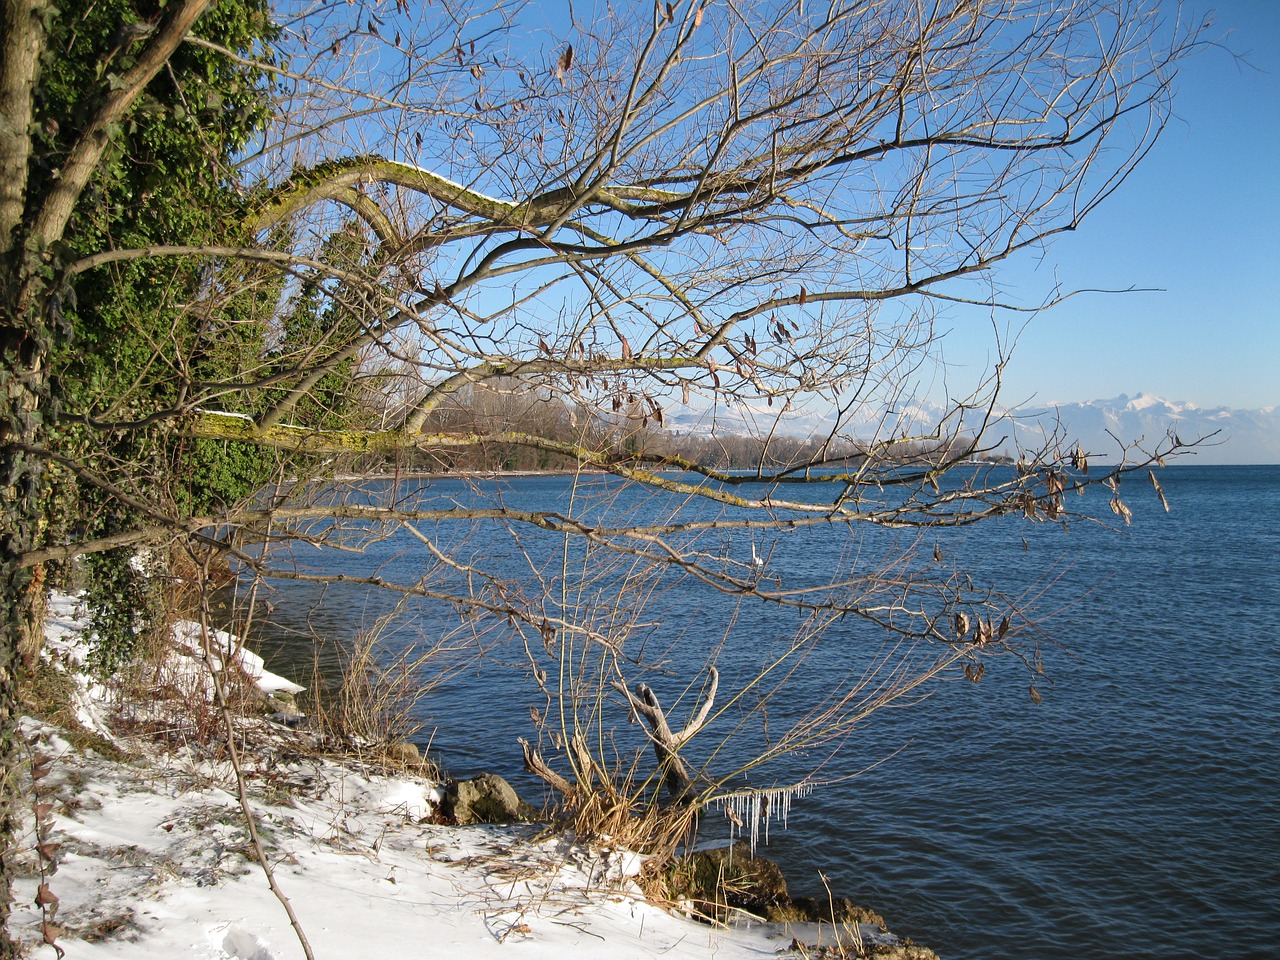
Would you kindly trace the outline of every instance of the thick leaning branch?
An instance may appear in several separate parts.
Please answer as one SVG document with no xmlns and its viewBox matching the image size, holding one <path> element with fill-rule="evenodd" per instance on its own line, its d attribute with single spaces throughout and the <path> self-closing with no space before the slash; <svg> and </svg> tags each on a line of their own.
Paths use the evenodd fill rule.
<svg viewBox="0 0 1280 960">
<path fill-rule="evenodd" d="M 349 191 L 378 184 L 397 186 L 414 192 L 469 215 L 507 229 L 522 230 L 551 225 L 567 212 L 593 199 L 614 210 L 626 211 L 628 204 L 636 201 L 668 203 L 679 201 L 681 194 L 651 187 L 618 185 L 596 190 L 581 196 L 571 187 L 558 188 L 518 202 L 495 198 L 422 167 L 377 156 L 360 156 L 321 164 L 309 170 L 297 172 L 281 187 L 269 194 L 253 217 L 252 224 L 258 230 L 269 229 L 310 207 L 328 200 L 344 201 Z"/>
<path fill-rule="evenodd" d="M 60 239 L 80 197 L 95 172 L 110 141 L 110 127 L 121 120 L 141 95 L 148 83 L 161 70 L 189 32 L 192 26 L 211 4 L 213 0 L 186 0 L 166 15 L 131 67 L 120 76 L 92 121 L 87 126 L 60 170 L 34 222 L 32 236 L 47 245 Z"/>
<path fill-rule="evenodd" d="M 991 489 L 939 492 L 927 502 L 911 500 L 896 508 L 862 509 L 861 498 L 843 493 L 833 502 L 811 502 L 770 495 L 762 497 L 743 496 L 717 486 L 682 479 L 666 470 L 699 476 L 728 488 L 744 485 L 830 485 L 857 490 L 867 485 L 911 487 L 935 484 L 938 477 L 960 461 L 954 456 L 941 464 L 903 472 L 896 460 L 890 475 L 868 475 L 864 470 L 811 474 L 814 463 L 767 473 L 740 474 L 716 470 L 675 456 L 618 455 L 578 444 L 515 430 L 480 433 L 441 432 L 409 434 L 401 430 L 320 430 L 280 424 L 265 429 L 246 416 L 197 411 L 185 428 L 188 435 L 202 439 L 229 440 L 267 446 L 286 452 L 323 456 L 350 454 L 391 454 L 414 448 L 419 451 L 467 449 L 488 444 L 511 444 L 561 455 L 588 469 L 594 468 L 668 492 L 714 501 L 730 507 L 820 515 L 829 520 L 869 520 L 886 527 L 930 527 L 966 525 L 993 513 L 1032 510 L 1041 499 L 1059 504 L 1065 492 L 1082 489 L 1092 482 L 1056 480 L 1043 498 L 1027 497 L 1026 486 L 1040 475 L 1033 471 Z M 981 514 L 955 514 L 949 505 L 1000 492 L 1022 498 L 1015 502 L 1002 500 Z M 1166 446 L 1114 469 L 1116 476 L 1126 474 L 1191 445 L 1170 437 Z"/>
<path fill-rule="evenodd" d="M 517 739 L 522 748 L 525 770 L 534 775 L 555 789 L 564 796 L 572 796 L 575 792 L 574 785 L 550 767 L 538 749 L 529 743 L 527 739 L 522 737 Z"/>
</svg>

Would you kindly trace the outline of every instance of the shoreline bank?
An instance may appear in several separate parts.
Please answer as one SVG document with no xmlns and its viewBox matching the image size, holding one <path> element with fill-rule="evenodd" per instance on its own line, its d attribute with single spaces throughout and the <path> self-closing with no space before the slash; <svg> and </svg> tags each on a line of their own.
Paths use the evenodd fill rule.
<svg viewBox="0 0 1280 960">
<path fill-rule="evenodd" d="M 604 843 L 581 843 L 538 824 L 458 827 L 431 822 L 441 798 L 441 785 L 416 776 L 328 759 L 305 749 L 301 733 L 260 719 L 236 719 L 241 773 L 256 831 L 249 830 L 238 794 L 237 773 L 215 736 L 202 741 L 177 708 L 193 713 L 208 679 L 190 648 L 178 642 L 155 680 L 173 688 L 176 699 L 132 704 L 80 675 L 85 624 L 72 597 L 54 596 L 49 609 L 48 654 L 74 686 L 74 711 L 85 732 L 72 733 L 43 720 L 24 718 L 22 728 L 31 759 L 25 784 L 29 801 L 19 855 L 23 867 L 9 930 L 33 953 L 49 939 L 83 957 L 191 956 L 209 960 L 282 960 L 306 957 L 280 902 L 270 896 L 253 840 L 254 832 L 317 957 L 380 953 L 418 955 L 426 942 L 479 959 L 495 958 L 506 943 L 519 942 L 532 960 L 587 960 L 653 956 L 679 947 L 681 957 L 748 960 L 807 947 L 840 956 L 830 924 L 772 923 L 711 927 L 647 902 L 635 881 L 644 859 Z M 933 956 L 867 924 L 852 924 L 866 955 L 906 958 Z M 258 663 L 259 681 L 279 684 Z"/>
</svg>

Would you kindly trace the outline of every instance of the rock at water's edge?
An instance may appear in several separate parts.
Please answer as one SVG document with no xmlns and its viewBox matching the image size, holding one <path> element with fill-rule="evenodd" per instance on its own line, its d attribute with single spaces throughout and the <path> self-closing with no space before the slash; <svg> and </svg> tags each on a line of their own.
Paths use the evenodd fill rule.
<svg viewBox="0 0 1280 960">
<path fill-rule="evenodd" d="M 491 773 L 485 773 L 469 780 L 455 781 L 447 786 L 441 811 L 460 825 L 487 823 L 508 823 L 525 819 L 526 809 L 517 796 L 514 790 L 503 777 Z"/>
<path fill-rule="evenodd" d="M 698 911 L 710 917 L 721 919 L 727 910 L 743 910 L 763 918 L 767 917 L 770 911 L 790 902 L 785 879 L 779 866 L 773 861 L 754 855 L 746 843 L 737 843 L 732 846 L 702 850 L 682 857 L 673 864 L 667 874 L 668 893 L 674 901 L 690 901 Z"/>
</svg>

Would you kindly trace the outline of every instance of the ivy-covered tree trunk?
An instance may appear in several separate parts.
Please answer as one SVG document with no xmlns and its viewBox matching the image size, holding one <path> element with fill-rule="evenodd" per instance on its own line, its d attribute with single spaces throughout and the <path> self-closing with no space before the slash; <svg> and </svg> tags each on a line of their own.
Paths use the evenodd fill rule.
<svg viewBox="0 0 1280 960">
<path fill-rule="evenodd" d="M 20 816 L 18 787 L 21 756 L 18 739 L 19 704 L 17 682 L 24 649 L 29 649 L 31 636 L 43 626 L 37 621 L 43 609 L 42 587 L 32 567 L 22 565 L 23 556 L 37 545 L 44 509 L 45 474 L 43 461 L 33 453 L 43 445 L 48 404 L 47 361 L 49 336 L 32 289 L 39 283 L 24 269 L 23 243 L 15 242 L 0 257 L 0 392 L 4 403 L 0 415 L 0 482 L 3 486 L 3 509 L 0 513 L 0 760 L 4 773 L 0 788 L 0 959 L 17 955 L 7 933 L 15 854 L 14 838 Z M 6 238 L 22 233 L 16 226 L 6 231 Z"/>
<path fill-rule="evenodd" d="M 190 0 L 161 6 L 163 11 L 136 39 L 139 45 L 129 67 L 100 85 L 83 91 L 88 111 L 73 140 L 58 157 L 56 176 L 32 179 L 38 132 L 36 106 L 49 27 L 58 15 L 72 22 L 85 12 L 73 2 L 56 10 L 48 0 L 0 0 L 0 399 L 0 488 L 3 494 L 0 512 L 0 765 L 0 960 L 16 955 L 6 930 L 10 909 L 19 795 L 18 691 L 16 683 L 24 642 L 41 629 L 37 620 L 39 584 L 22 558 L 38 545 L 46 498 L 43 458 L 53 409 L 48 364 L 52 343 L 51 318 L 56 314 L 56 256 L 72 217 L 110 142 L 111 133 L 177 48 L 211 0 Z"/>
<path fill-rule="evenodd" d="M 4 410 L 0 418 L 0 474 L 3 478 L 4 509 L 0 515 L 0 756 L 4 775 L 0 798 L 0 918 L 7 926 L 15 850 L 12 842 L 18 817 L 18 774 L 19 766 L 17 673 L 21 665 L 19 651 L 28 632 L 39 627 L 32 622 L 32 571 L 21 566 L 21 556 L 34 546 L 42 511 L 43 466 L 26 451 L 40 443 L 45 406 L 44 351 L 40 331 L 24 324 L 9 306 L 16 305 L 12 283 L 5 283 L 3 293 L 6 306 L 0 338 L 0 384 L 4 397 Z M 6 934 L 0 938 L 0 957 L 13 956 L 13 948 Z"/>
<path fill-rule="evenodd" d="M 0 958 L 17 955 L 6 928 L 11 906 L 19 794 L 17 790 L 19 765 L 17 672 L 20 665 L 19 649 L 32 627 L 29 606 L 32 571 L 21 566 L 21 556 L 34 545 L 42 513 L 43 466 L 30 452 L 41 440 L 47 405 L 46 365 L 48 338 L 33 303 L 27 236 L 24 230 L 34 99 L 49 7 L 43 0 L 4 0 L 0 31 L 0 179 L 0 398 L 0 484 L 4 509 L 0 510 L 0 762 L 4 771 L 0 786 Z"/>
</svg>

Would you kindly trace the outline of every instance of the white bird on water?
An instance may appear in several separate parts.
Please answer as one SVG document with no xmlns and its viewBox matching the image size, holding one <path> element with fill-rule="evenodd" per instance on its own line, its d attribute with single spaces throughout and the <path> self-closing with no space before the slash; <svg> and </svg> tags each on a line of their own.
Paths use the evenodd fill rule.
<svg viewBox="0 0 1280 960">
<path fill-rule="evenodd" d="M 752 540 L 751 547 L 752 559 L 753 565 L 756 570 L 762 570 L 764 566 L 765 560 L 757 554 L 755 543 Z"/>
</svg>

